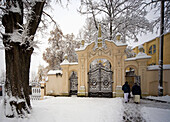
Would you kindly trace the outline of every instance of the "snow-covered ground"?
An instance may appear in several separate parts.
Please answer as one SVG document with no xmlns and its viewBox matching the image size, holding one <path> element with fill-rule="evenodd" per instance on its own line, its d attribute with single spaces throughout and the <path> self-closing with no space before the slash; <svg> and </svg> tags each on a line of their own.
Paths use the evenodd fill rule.
<svg viewBox="0 0 170 122">
<path fill-rule="evenodd" d="M 158 100 L 165 101 L 170 103 L 170 96 L 166 95 L 167 96 L 158 97 L 150 96 L 146 97 L 146 98 Z"/>
<path fill-rule="evenodd" d="M 47 99 L 43 100 L 36 101 L 32 101 L 33 110 L 32 111 L 31 115 L 28 116 L 28 118 L 22 119 L 18 119 L 14 118 L 14 119 L 5 118 L 2 112 L 3 112 L 2 102 L 1 100 L 0 111 L 0 122 L 117 122 L 128 121 L 126 120 L 137 122 L 135 121 L 158 122 L 169 122 L 170 120 L 170 104 L 166 103 L 160 103 L 152 101 L 141 100 L 141 104 L 134 104 L 132 99 L 131 101 L 130 99 L 130 103 L 124 103 L 123 99 L 121 98 L 92 98 L 66 97 L 48 97 Z"/>
</svg>

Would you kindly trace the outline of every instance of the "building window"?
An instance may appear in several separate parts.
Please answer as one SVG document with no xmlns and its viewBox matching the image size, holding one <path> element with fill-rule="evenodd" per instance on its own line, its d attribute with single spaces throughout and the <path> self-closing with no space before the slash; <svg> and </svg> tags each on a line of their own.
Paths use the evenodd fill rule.
<svg viewBox="0 0 170 122">
<path fill-rule="evenodd" d="M 156 53 L 156 45 L 153 45 L 153 54 Z"/>
<path fill-rule="evenodd" d="M 150 46 L 149 50 L 149 54 L 152 54 L 152 46 Z"/>
<path fill-rule="evenodd" d="M 153 46 L 150 46 L 149 50 L 149 54 L 153 54 L 156 53 L 156 45 L 151 45 Z"/>
</svg>

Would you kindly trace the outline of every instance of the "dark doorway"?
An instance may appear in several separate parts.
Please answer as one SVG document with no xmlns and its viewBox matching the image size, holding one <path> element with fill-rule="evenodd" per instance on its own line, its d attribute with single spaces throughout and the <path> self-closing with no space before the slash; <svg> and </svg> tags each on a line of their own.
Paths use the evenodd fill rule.
<svg viewBox="0 0 170 122">
<path fill-rule="evenodd" d="M 77 95 L 78 84 L 78 80 L 77 73 L 73 71 L 71 74 L 69 81 L 70 79 L 70 95 Z"/>
<path fill-rule="evenodd" d="M 130 87 L 131 91 L 132 89 L 132 85 L 133 87 L 134 83 L 137 83 L 140 87 L 140 76 L 137 76 L 135 73 L 135 69 L 130 67 L 129 66 L 126 70 L 126 76 L 125 74 L 126 80 L 126 82 L 127 80 Z"/>
</svg>

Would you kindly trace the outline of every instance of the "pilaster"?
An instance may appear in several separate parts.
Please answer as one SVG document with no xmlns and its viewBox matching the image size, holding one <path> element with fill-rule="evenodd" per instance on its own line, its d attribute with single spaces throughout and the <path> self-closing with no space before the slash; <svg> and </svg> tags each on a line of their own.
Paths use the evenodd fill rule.
<svg viewBox="0 0 170 122">
<path fill-rule="evenodd" d="M 63 65 L 61 66 L 62 68 L 63 74 L 62 78 L 63 76 L 63 80 L 62 87 L 63 85 L 62 89 L 63 87 L 62 92 L 63 97 L 64 96 L 68 96 L 69 94 L 70 87 L 69 80 L 69 75 L 68 77 L 69 73 L 68 75 L 69 71 L 69 65 Z"/>
<path fill-rule="evenodd" d="M 147 64 L 148 59 L 139 59 L 137 60 L 138 66 L 138 74 L 140 77 L 140 83 L 141 87 L 142 95 L 147 95 L 148 93 L 148 89 L 146 76 Z"/>
</svg>

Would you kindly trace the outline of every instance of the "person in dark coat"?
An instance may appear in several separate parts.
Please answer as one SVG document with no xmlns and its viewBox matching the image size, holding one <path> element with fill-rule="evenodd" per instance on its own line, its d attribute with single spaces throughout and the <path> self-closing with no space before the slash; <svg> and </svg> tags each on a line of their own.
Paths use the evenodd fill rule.
<svg viewBox="0 0 170 122">
<path fill-rule="evenodd" d="M 134 102 L 136 103 L 140 103 L 141 89 L 140 87 L 136 82 L 132 88 L 132 93 L 134 96 Z"/>
<path fill-rule="evenodd" d="M 130 93 L 130 85 L 129 87 L 127 80 L 123 86 L 122 85 L 122 89 L 124 92 L 124 98 L 126 104 L 129 100 L 128 99 L 128 97 Z"/>
</svg>

